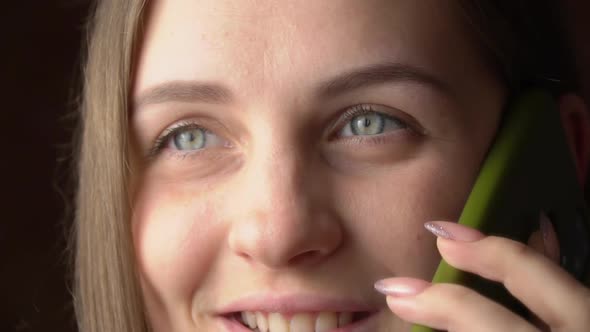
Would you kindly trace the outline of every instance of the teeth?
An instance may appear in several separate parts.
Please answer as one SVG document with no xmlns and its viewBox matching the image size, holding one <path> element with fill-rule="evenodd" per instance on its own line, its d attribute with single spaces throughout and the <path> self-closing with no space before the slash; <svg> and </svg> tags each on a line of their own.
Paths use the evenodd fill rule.
<svg viewBox="0 0 590 332">
<path fill-rule="evenodd" d="M 338 325 L 339 327 L 347 325 L 351 323 L 353 318 L 353 316 L 351 312 L 343 312 L 338 315 Z"/>
<path fill-rule="evenodd" d="M 332 312 L 321 312 L 317 314 L 313 314 L 301 313 L 293 315 L 288 319 L 280 313 L 248 312 L 242 312 L 241 317 L 244 324 L 254 331 L 261 332 L 326 332 L 350 324 L 353 319 L 353 314 L 349 312 L 336 313 Z"/>
<path fill-rule="evenodd" d="M 323 312 L 318 315 L 318 316 L 316 320 L 315 328 L 315 332 L 327 332 L 330 330 L 337 328 L 338 322 L 338 318 L 336 314 L 334 313 L 327 312 Z"/>
<path fill-rule="evenodd" d="M 264 315 L 264 314 L 260 312 L 256 312 L 256 319 L 258 330 L 261 332 L 268 332 L 268 323 L 267 319 Z"/>
<path fill-rule="evenodd" d="M 291 318 L 290 325 L 290 332 L 314 332 L 314 321 L 313 317 L 309 314 L 296 314 Z"/>
<path fill-rule="evenodd" d="M 289 325 L 285 318 L 281 314 L 277 313 L 270 313 L 268 317 L 268 321 L 269 329 L 270 332 L 289 332 Z"/>
<path fill-rule="evenodd" d="M 243 322 L 247 325 L 252 329 L 256 328 L 257 326 L 257 321 L 256 314 L 251 312 L 242 312 L 242 318 Z"/>
</svg>

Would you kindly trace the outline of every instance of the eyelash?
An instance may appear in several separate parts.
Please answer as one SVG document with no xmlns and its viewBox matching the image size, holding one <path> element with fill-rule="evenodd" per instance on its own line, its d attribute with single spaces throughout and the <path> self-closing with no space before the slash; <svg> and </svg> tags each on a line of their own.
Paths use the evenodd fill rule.
<svg viewBox="0 0 590 332">
<path fill-rule="evenodd" d="M 406 126 L 406 130 L 411 128 L 408 122 L 385 112 L 375 110 L 374 106 L 367 104 L 359 104 L 352 106 L 338 116 L 340 118 L 332 128 L 331 133 L 336 132 L 337 133 L 350 121 L 355 117 L 367 114 L 376 113 L 397 121 Z M 169 143 L 175 134 L 188 129 L 198 129 L 208 132 L 208 129 L 192 121 L 182 121 L 166 129 L 154 142 L 153 146 L 148 153 L 148 157 L 152 158 L 158 155 Z M 330 134 L 330 139 L 335 139 L 338 134 Z M 198 151 L 194 151 L 190 152 L 185 152 L 185 154 L 190 153 L 198 153 Z M 384 135 L 376 135 L 376 138 Z"/>
<path fill-rule="evenodd" d="M 404 129 L 409 129 L 410 125 L 408 122 L 401 119 L 386 112 L 376 110 L 374 106 L 369 104 L 358 104 L 348 108 L 342 115 L 339 115 L 339 118 L 334 126 L 330 132 L 336 132 L 336 134 L 330 134 L 329 138 L 336 138 L 338 132 L 349 122 L 356 117 L 373 113 L 378 114 L 390 119 L 398 122 L 402 124 L 407 128 Z M 381 137 L 385 135 L 376 135 L 372 138 Z M 361 136 L 354 138 L 357 139 Z"/>
<path fill-rule="evenodd" d="M 150 158 L 157 156 L 170 142 L 174 135 L 184 130 L 191 129 L 199 129 L 206 132 L 209 131 L 205 128 L 192 121 L 182 121 L 166 129 L 155 141 L 153 145 L 148 154 Z"/>
</svg>

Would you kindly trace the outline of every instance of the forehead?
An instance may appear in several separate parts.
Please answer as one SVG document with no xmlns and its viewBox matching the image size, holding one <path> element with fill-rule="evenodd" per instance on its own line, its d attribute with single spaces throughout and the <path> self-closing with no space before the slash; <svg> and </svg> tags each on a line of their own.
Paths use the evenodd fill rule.
<svg viewBox="0 0 590 332">
<path fill-rule="evenodd" d="M 344 70 L 376 62 L 390 61 L 413 65 L 443 76 L 453 76 L 458 56 L 463 56 L 468 46 L 452 1 L 430 0 L 331 0 L 327 1 L 307 0 L 294 1 L 288 0 L 213 0 L 209 1 L 187 0 L 163 0 L 151 2 L 147 15 L 147 25 L 140 54 L 136 90 L 141 91 L 164 81 L 177 80 L 196 80 L 221 82 L 245 95 L 280 87 L 295 88 L 319 76 L 336 75 Z"/>
</svg>

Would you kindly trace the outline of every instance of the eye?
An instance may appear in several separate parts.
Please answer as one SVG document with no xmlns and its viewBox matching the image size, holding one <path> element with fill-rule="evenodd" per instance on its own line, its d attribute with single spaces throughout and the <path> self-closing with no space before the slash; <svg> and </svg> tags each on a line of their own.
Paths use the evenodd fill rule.
<svg viewBox="0 0 590 332">
<path fill-rule="evenodd" d="M 204 129 L 198 128 L 187 128 L 185 129 L 177 130 L 177 132 L 173 134 L 171 142 L 177 150 L 183 151 L 198 150 L 204 148 L 207 141 L 206 132 Z"/>
<path fill-rule="evenodd" d="M 219 146 L 230 146 L 224 140 L 214 133 L 202 127 L 195 123 L 189 122 L 184 123 L 180 123 L 170 128 L 166 129 L 162 135 L 157 139 L 149 154 L 152 157 L 156 155 L 166 148 L 175 152 L 179 152 L 188 153 L 195 152 L 209 148 Z"/>
<path fill-rule="evenodd" d="M 369 136 L 380 135 L 393 130 L 406 129 L 408 126 L 402 121 L 392 116 L 373 110 L 373 108 L 369 106 L 360 106 L 352 109 L 352 115 L 349 115 L 349 119 L 342 128 L 339 133 L 339 137 L 364 136 Z"/>
</svg>

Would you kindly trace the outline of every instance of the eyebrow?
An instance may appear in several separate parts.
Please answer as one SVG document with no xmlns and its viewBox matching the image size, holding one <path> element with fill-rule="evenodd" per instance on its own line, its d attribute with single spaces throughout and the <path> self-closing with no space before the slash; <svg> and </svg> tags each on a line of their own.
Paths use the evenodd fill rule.
<svg viewBox="0 0 590 332">
<path fill-rule="evenodd" d="M 150 104 L 157 104 L 174 101 L 181 102 L 198 102 L 216 104 L 230 103 L 233 97 L 230 90 L 220 85 L 213 83 L 190 81 L 170 81 L 154 86 L 139 94 L 134 101 L 134 106 L 137 108 Z"/>
<path fill-rule="evenodd" d="M 431 87 L 440 92 L 447 94 L 451 94 L 452 90 L 448 84 L 421 68 L 401 63 L 387 62 L 364 67 L 347 72 L 320 84 L 317 90 L 319 98 L 328 98 L 337 96 L 353 90 L 364 88 L 374 85 L 398 82 L 408 82 Z"/>
<path fill-rule="evenodd" d="M 318 98 L 332 98 L 354 90 L 380 84 L 396 82 L 409 82 L 427 86 L 446 94 L 451 94 L 451 89 L 449 85 L 421 68 L 401 63 L 380 63 L 358 68 L 335 77 L 319 84 L 316 90 Z M 206 82 L 177 80 L 162 83 L 146 90 L 134 99 L 134 105 L 136 109 L 146 105 L 164 103 L 173 101 L 182 102 L 198 102 L 216 104 L 230 103 L 233 99 L 233 93 L 227 88 L 218 84 Z"/>
</svg>

